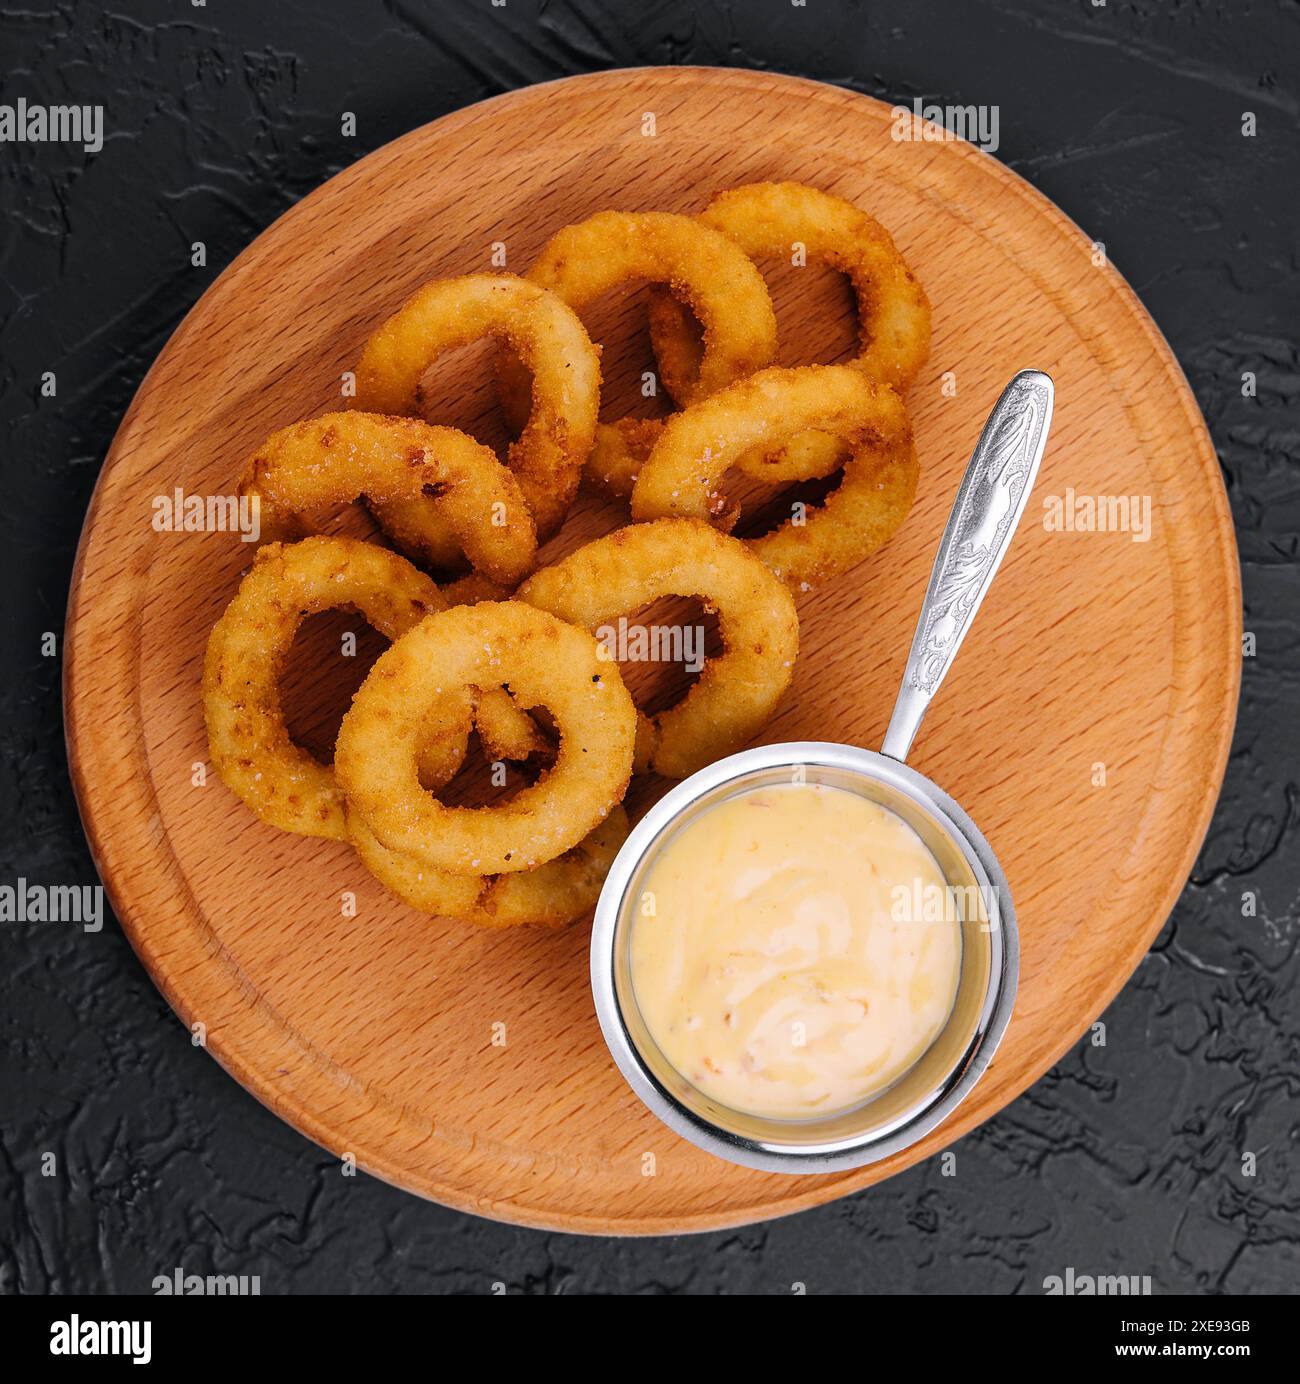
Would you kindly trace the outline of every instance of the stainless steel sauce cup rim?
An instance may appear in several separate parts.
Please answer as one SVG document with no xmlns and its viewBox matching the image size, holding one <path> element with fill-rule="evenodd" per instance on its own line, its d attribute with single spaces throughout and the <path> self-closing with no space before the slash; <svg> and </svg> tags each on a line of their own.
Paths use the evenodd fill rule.
<svg viewBox="0 0 1300 1384">
<path fill-rule="evenodd" d="M 1041 460 L 1053 409 L 1053 381 L 1040 371 L 1022 371 L 1009 383 L 989 417 L 962 481 L 938 550 L 891 721 L 880 753 L 843 744 L 812 741 L 767 745 L 729 756 L 697 772 L 665 795 L 630 833 L 611 868 L 597 905 L 591 941 L 591 983 L 599 1023 L 614 1060 L 635 1093 L 665 1124 L 698 1146 L 732 1162 L 766 1171 L 828 1173 L 880 1161 L 912 1145 L 950 1116 L 986 1070 L 1011 1017 L 1019 977 L 1019 931 L 1005 876 L 987 841 L 964 810 L 944 791 L 904 762 L 930 702 L 950 667 L 1016 530 Z M 632 991 L 624 950 L 637 881 L 676 827 L 697 809 L 800 766 L 821 779 L 871 787 L 870 796 L 911 816 L 949 860 L 946 877 L 973 881 L 981 892 L 983 919 L 963 917 L 963 969 L 952 1014 L 928 1050 L 895 1082 L 854 1108 L 811 1120 L 783 1121 L 725 1109 L 691 1086 L 659 1053 L 638 1012 L 629 1013 L 619 990 Z M 988 941 L 971 948 L 972 925 Z"/>
</svg>

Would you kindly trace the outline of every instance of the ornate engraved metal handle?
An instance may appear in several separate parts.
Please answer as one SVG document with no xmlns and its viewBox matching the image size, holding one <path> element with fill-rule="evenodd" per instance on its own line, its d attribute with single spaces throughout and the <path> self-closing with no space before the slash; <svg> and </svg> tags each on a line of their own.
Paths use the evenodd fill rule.
<svg viewBox="0 0 1300 1384">
<path fill-rule="evenodd" d="M 1004 391 L 987 420 L 960 487 L 939 547 L 898 696 L 882 748 L 884 754 L 904 762 L 931 699 L 948 671 L 1001 562 L 1025 506 L 1043 454 L 1053 409 L 1054 387 L 1050 376 L 1033 370 L 1018 373 Z"/>
</svg>

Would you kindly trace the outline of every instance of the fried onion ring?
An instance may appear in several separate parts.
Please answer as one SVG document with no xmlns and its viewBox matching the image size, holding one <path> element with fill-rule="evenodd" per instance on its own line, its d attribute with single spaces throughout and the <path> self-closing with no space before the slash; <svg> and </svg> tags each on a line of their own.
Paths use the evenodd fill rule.
<svg viewBox="0 0 1300 1384">
<path fill-rule="evenodd" d="M 752 184 L 723 191 L 699 214 L 699 221 L 735 241 L 750 259 L 789 257 L 796 246 L 802 246 L 808 260 L 818 261 L 849 276 L 858 304 L 860 350 L 853 364 L 904 394 L 929 357 L 931 311 L 927 296 L 883 226 L 870 215 L 841 197 L 791 181 Z M 651 334 L 666 389 L 681 404 L 695 401 L 700 347 L 679 301 L 659 291 L 651 318 Z"/>
<path fill-rule="evenodd" d="M 478 875 L 519 872 L 547 862 L 576 846 L 620 801 L 631 775 L 636 713 L 617 668 L 602 660 L 593 637 L 533 607 L 513 601 L 455 607 L 426 619 L 391 646 L 375 664 L 342 721 L 335 753 L 335 774 L 351 806 L 383 847 L 415 856 L 436 869 Z M 522 710 L 543 705 L 553 714 L 561 737 L 555 762 L 539 781 L 504 803 L 484 808 L 448 807 L 421 789 L 416 771 L 421 736 L 441 730 L 466 688 L 505 682 Z"/>
<path fill-rule="evenodd" d="M 556 533 L 573 500 L 592 443 L 599 409 L 599 355 L 577 314 L 558 297 L 514 275 L 479 274 L 431 282 L 423 286 L 370 336 L 357 367 L 354 408 L 408 416 L 419 412 L 419 378 L 440 354 L 490 335 L 502 338 L 532 375 L 532 412 L 527 417 L 527 386 L 517 423 L 523 430 L 506 458 L 531 511 L 540 542 Z M 370 496 L 372 507 L 384 530 L 404 549 L 436 568 L 450 568 L 457 562 L 463 541 L 426 500 Z"/>
<path fill-rule="evenodd" d="M 535 572 L 515 597 L 592 631 L 663 596 L 696 596 L 717 613 L 725 652 L 705 662 L 697 682 L 679 703 L 650 719 L 641 714 L 636 767 L 679 779 L 741 747 L 766 724 L 791 680 L 798 647 L 798 620 L 791 594 L 742 543 L 695 519 L 666 519 L 620 529 L 581 548 L 558 563 Z"/>
<path fill-rule="evenodd" d="M 347 823 L 352 843 L 363 863 L 388 890 L 417 910 L 488 928 L 530 927 L 551 928 L 563 926 L 594 906 L 609 868 L 630 827 L 624 809 L 616 805 L 605 820 L 570 851 L 532 870 L 495 876 L 462 875 L 434 869 L 415 855 L 392 851 L 381 845 L 356 812 L 348 808 Z M 485 753 L 489 759 L 521 760 L 553 748 L 526 713 L 518 709 L 503 688 L 494 695 L 482 694 L 473 720 Z M 446 760 L 443 777 L 421 775 L 421 786 L 434 793 L 447 784 L 461 764 Z"/>
<path fill-rule="evenodd" d="M 830 433 L 854 449 L 839 486 L 801 522 L 793 517 L 772 533 L 746 541 L 751 550 L 794 590 L 805 590 L 851 567 L 889 540 L 905 518 L 916 491 L 917 465 L 909 420 L 900 396 L 851 365 L 767 369 L 671 417 L 635 482 L 631 505 L 635 522 L 670 516 L 703 518 L 734 514 L 734 508 L 718 490 L 719 482 L 738 457 L 752 449 L 771 451 L 809 428 Z"/>
<path fill-rule="evenodd" d="M 904 394 L 925 363 L 929 353 L 931 322 L 929 300 L 885 229 L 872 216 L 841 197 L 793 181 L 746 185 L 718 193 L 698 218 L 736 242 L 751 259 L 788 258 L 798 245 L 808 260 L 821 262 L 849 277 L 857 300 L 860 349 L 852 364 Z M 701 357 L 700 331 L 676 297 L 662 290 L 652 290 L 649 314 L 651 340 L 666 389 L 680 403 L 692 403 Z M 767 458 L 752 453 L 737 460 L 738 468 L 771 484 L 831 475 L 847 458 L 837 438 L 814 432 L 787 446 L 784 456 Z"/>
<path fill-rule="evenodd" d="M 536 536 L 530 509 L 515 478 L 488 449 L 456 429 L 431 426 L 415 419 L 360 412 L 339 412 L 291 425 L 270 436 L 248 463 L 239 492 L 258 497 L 264 538 L 297 538 L 307 531 L 304 513 L 366 497 L 379 502 L 422 499 L 429 490 L 436 496 L 432 501 L 478 572 L 491 581 L 515 583 L 534 565 Z"/>
<path fill-rule="evenodd" d="M 632 279 L 665 285 L 689 305 L 704 330 L 696 374 L 685 394 L 692 398 L 704 396 L 772 362 L 776 349 L 776 322 L 766 285 L 752 262 L 728 238 L 694 218 L 663 212 L 632 213 L 605 211 L 562 229 L 550 239 L 526 278 L 553 293 L 578 312 L 602 294 Z M 516 427 L 522 419 L 527 392 L 527 367 L 510 352 L 504 351 L 498 356 L 498 378 L 503 406 Z M 618 445 L 618 434 L 608 435 L 610 424 L 597 429 L 607 448 Z"/>
<path fill-rule="evenodd" d="M 393 640 L 445 604 L 433 581 L 389 550 L 348 538 L 316 536 L 291 545 L 272 543 L 258 549 L 254 564 L 210 635 L 205 661 L 203 703 L 213 763 L 224 783 L 265 821 L 286 831 L 332 839 L 346 839 L 344 803 L 332 770 L 289 739 L 277 685 L 297 632 L 307 616 L 344 605 L 356 607 L 369 624 Z M 447 781 L 463 760 L 469 728 L 470 700 L 448 707 L 436 733 L 420 738 L 420 773 L 427 782 Z M 503 736 L 515 708 L 493 708 Z M 508 694 L 498 688 L 496 694 L 509 703 Z"/>
</svg>

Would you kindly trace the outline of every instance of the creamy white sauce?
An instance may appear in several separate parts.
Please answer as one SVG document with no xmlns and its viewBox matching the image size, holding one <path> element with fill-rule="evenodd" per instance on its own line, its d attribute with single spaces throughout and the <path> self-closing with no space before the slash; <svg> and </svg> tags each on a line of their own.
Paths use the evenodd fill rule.
<svg viewBox="0 0 1300 1384">
<path fill-rule="evenodd" d="M 670 1063 L 703 1092 L 732 1109 L 778 1118 L 806 1119 L 851 1107 L 891 1083 L 919 1059 L 940 1031 L 952 1007 L 960 966 L 960 926 L 946 910 L 916 906 L 946 895 L 945 876 L 919 836 L 900 817 L 854 792 L 824 785 L 790 784 L 752 790 L 706 810 L 678 831 L 654 859 L 645 877 L 631 939 L 631 971 L 636 1000 L 649 1031 Z"/>
</svg>

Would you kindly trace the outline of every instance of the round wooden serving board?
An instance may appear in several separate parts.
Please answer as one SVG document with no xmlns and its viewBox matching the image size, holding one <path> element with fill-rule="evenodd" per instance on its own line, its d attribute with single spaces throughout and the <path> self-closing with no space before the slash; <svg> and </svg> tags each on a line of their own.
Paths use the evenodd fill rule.
<svg viewBox="0 0 1300 1384">
<path fill-rule="evenodd" d="M 1175 902 L 1208 823 L 1228 751 L 1239 677 L 1240 604 L 1235 544 L 1215 455 L 1182 373 L 1132 292 L 1063 214 L 995 160 L 960 142 L 896 141 L 889 106 L 831 87 L 768 74 L 703 68 L 610 72 L 518 91 L 437 121 L 370 155 L 294 207 L 237 259 L 188 316 L 146 378 L 112 446 L 85 525 L 69 609 L 66 702 L 69 751 L 86 830 L 114 906 L 150 973 L 186 1024 L 203 1023 L 211 1052 L 245 1087 L 312 1139 L 386 1180 L 454 1207 L 530 1225 L 596 1233 L 669 1233 L 743 1224 L 815 1205 L 878 1181 L 949 1144 L 1017 1096 L 1073 1044 L 1132 972 Z M 521 273 L 555 230 L 603 208 L 697 211 L 717 189 L 763 179 L 798 179 L 846 196 L 880 218 L 918 274 L 935 308 L 932 358 L 910 394 L 922 471 L 917 503 L 896 540 L 843 579 L 800 600 L 802 647 L 793 688 L 764 738 L 880 744 L 944 519 L 986 411 L 1017 368 L 1040 367 L 1056 378 L 1056 418 L 1036 490 L 1001 574 L 919 738 L 912 761 L 970 810 L 1006 867 L 1020 919 L 1024 963 L 1016 1014 L 991 1070 L 956 1116 L 904 1155 L 856 1172 L 807 1178 L 751 1172 L 714 1159 L 668 1132 L 632 1096 L 605 1050 L 589 998 L 586 923 L 555 933 L 493 933 L 417 915 L 383 892 L 344 845 L 282 834 L 257 821 L 209 771 L 199 686 L 206 637 L 253 554 L 234 534 L 155 532 L 154 496 L 231 494 L 246 457 L 272 429 L 339 405 L 340 383 L 370 331 L 425 279 L 491 269 L 495 245 Z M 846 358 L 853 339 L 843 281 L 820 269 L 768 265 L 787 364 Z M 306 633 L 287 682 L 294 729 L 324 749 L 367 659 L 340 657 L 341 615 Z M 638 388 L 650 360 L 640 285 L 588 314 L 594 338 L 605 342 L 606 417 L 655 410 Z M 485 346 L 438 364 L 429 413 L 502 442 Z M 1150 533 L 1049 531 L 1043 501 L 1086 495 L 1150 497 Z M 617 526 L 616 508 L 583 498 L 551 554 Z M 663 785 L 637 785 L 639 805 Z"/>
</svg>

